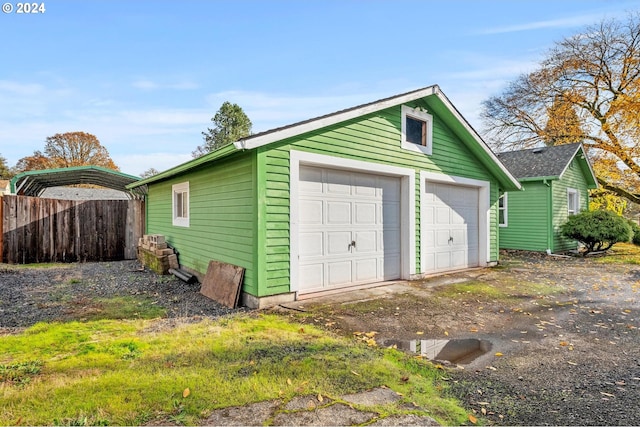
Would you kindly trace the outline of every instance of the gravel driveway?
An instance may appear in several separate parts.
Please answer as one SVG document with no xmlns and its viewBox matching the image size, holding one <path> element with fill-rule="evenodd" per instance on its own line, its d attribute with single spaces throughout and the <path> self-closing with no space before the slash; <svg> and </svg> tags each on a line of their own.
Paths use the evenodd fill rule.
<svg viewBox="0 0 640 427">
<path fill-rule="evenodd" d="M 639 425 L 640 418 L 640 266 L 599 264 L 593 259 L 557 258 L 521 253 L 503 255 L 502 267 L 459 273 L 402 285 L 401 290 L 371 297 L 357 290 L 353 302 L 327 302 L 322 300 L 297 302 L 289 314 L 298 321 L 307 322 L 350 336 L 355 331 L 378 331 L 378 341 L 435 338 L 463 339 L 474 338 L 488 340 L 493 344 L 490 352 L 461 367 L 452 366 L 442 371 L 451 384 L 450 392 L 487 424 L 514 425 Z M 43 269 L 0 267 L 0 332 L 12 332 L 41 321 L 82 319 L 84 310 L 103 298 L 126 296 L 141 298 L 166 309 L 166 317 L 208 316 L 213 317 L 229 314 L 243 309 L 231 310 L 199 294 L 199 285 L 189 285 L 174 278 L 138 270 L 136 261 L 76 264 Z M 443 297 L 438 293 L 453 283 L 469 282 L 500 286 L 514 294 L 508 302 L 485 295 L 477 298 L 465 296 Z M 558 286 L 557 291 L 549 295 L 520 294 L 518 288 L 524 283 Z"/>
<path fill-rule="evenodd" d="M 199 316 L 215 317 L 232 313 L 243 309 L 232 310 L 206 297 L 199 293 L 200 284 L 187 284 L 172 276 L 160 276 L 147 270 L 140 271 L 137 261 L 120 261 L 116 262 L 70 264 L 46 268 L 29 268 L 0 265 L 0 332 L 6 332 L 30 326 L 40 321 L 58 321 L 81 320 L 88 315 L 100 310 L 101 300 L 117 297 L 130 297 L 165 309 L 168 318 Z"/>
<path fill-rule="evenodd" d="M 508 253 L 501 257 L 501 267 L 464 272 L 389 287 L 393 292 L 379 288 L 367 291 L 354 291 L 351 300 L 346 296 L 306 301 L 291 308 L 291 317 L 298 309 L 306 312 L 298 318 L 346 335 L 376 330 L 376 339 L 380 346 L 425 339 L 476 339 L 489 341 L 492 349 L 468 364 L 447 366 L 442 376 L 449 379 L 450 392 L 487 424 L 510 425 L 640 425 L 640 266 L 601 264 L 595 259 L 549 257 L 530 253 Z M 442 296 L 452 284 L 463 285 L 468 282 L 475 286 L 487 285 L 512 295 L 509 299 L 493 298 L 490 293 L 477 294 L 462 292 L 458 295 Z M 551 294 L 522 293 L 523 283 L 555 288 Z"/>
</svg>

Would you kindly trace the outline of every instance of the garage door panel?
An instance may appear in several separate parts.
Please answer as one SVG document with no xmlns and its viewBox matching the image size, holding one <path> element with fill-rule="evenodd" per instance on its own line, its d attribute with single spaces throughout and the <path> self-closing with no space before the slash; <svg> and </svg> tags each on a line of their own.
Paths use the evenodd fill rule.
<svg viewBox="0 0 640 427">
<path fill-rule="evenodd" d="M 325 169 L 326 179 L 326 193 L 332 195 L 350 195 L 352 187 L 351 184 L 351 174 L 347 172 L 339 171 L 337 170 Z"/>
<path fill-rule="evenodd" d="M 318 168 L 306 167 L 308 168 L 301 168 L 299 172 L 299 188 L 300 192 L 309 193 L 322 193 L 323 191 L 322 169 Z"/>
<path fill-rule="evenodd" d="M 318 200 L 300 200 L 300 222 L 306 225 L 318 225 L 323 224 L 323 202 Z"/>
<path fill-rule="evenodd" d="M 353 195 L 356 196 L 371 198 L 375 198 L 377 194 L 376 181 L 376 177 L 372 175 L 354 175 L 354 184 Z"/>
<path fill-rule="evenodd" d="M 379 224 L 385 223 L 386 224 L 400 224 L 400 202 L 391 202 L 387 203 L 385 202 L 380 209 L 382 213 L 382 217 L 377 220 Z"/>
<path fill-rule="evenodd" d="M 462 225 L 466 224 L 467 218 L 468 217 L 464 217 L 465 213 L 460 211 L 455 210 L 451 209 L 453 210 L 450 210 L 451 215 L 450 216 L 450 224 L 453 225 Z"/>
<path fill-rule="evenodd" d="M 342 255 L 350 254 L 351 231 L 343 231 L 341 232 L 337 231 L 335 232 L 327 232 L 326 234 L 327 238 L 326 251 L 324 254 L 329 256 Z"/>
<path fill-rule="evenodd" d="M 450 244 L 455 245 L 462 245 L 466 246 L 467 245 L 466 230 L 462 229 L 453 229 L 449 231 L 450 239 Z"/>
<path fill-rule="evenodd" d="M 375 203 L 371 203 L 355 202 L 354 207 L 355 214 L 354 223 L 360 225 L 376 225 L 376 214 L 377 206 Z"/>
<path fill-rule="evenodd" d="M 327 201 L 326 204 L 327 209 L 326 220 L 326 224 L 333 225 L 348 225 L 352 223 L 351 214 L 351 202 Z"/>
<path fill-rule="evenodd" d="M 375 281 L 378 276 L 378 262 L 377 258 L 373 257 L 374 258 L 362 259 L 358 259 L 354 261 L 355 267 L 355 273 L 354 282 Z"/>
<path fill-rule="evenodd" d="M 436 230 L 435 233 L 435 248 L 449 247 L 450 239 L 450 234 L 449 230 Z"/>
<path fill-rule="evenodd" d="M 435 255 L 436 265 L 436 269 L 440 270 L 442 269 L 449 268 L 451 265 L 451 256 L 450 252 L 437 252 Z"/>
<path fill-rule="evenodd" d="M 397 202 L 399 204 L 401 200 L 400 182 L 397 178 L 387 177 L 379 177 L 378 179 L 381 196 L 385 203 Z"/>
<path fill-rule="evenodd" d="M 400 254 L 396 255 L 392 255 L 384 256 L 386 257 L 378 262 L 381 263 L 381 270 L 382 276 L 384 280 L 392 280 L 400 277 Z"/>
<path fill-rule="evenodd" d="M 450 252 L 451 256 L 451 266 L 455 268 L 459 268 L 466 267 L 467 257 L 467 253 L 466 248 L 462 248 L 464 249 L 457 250 L 453 250 Z"/>
<path fill-rule="evenodd" d="M 336 261 L 327 263 L 327 273 L 328 285 L 331 286 L 339 285 L 352 282 L 352 261 Z"/>
<path fill-rule="evenodd" d="M 320 232 L 301 232 L 300 235 L 300 256 L 305 257 L 322 256 L 324 253 L 324 233 Z"/>
<path fill-rule="evenodd" d="M 401 233 L 400 229 L 391 229 L 378 232 L 379 236 L 379 244 L 378 251 L 384 251 L 386 257 L 387 256 L 401 252 L 400 251 L 400 239 Z"/>
<path fill-rule="evenodd" d="M 424 238 L 423 243 L 422 241 L 422 246 L 424 249 L 433 250 L 435 247 L 435 230 L 431 229 L 423 230 L 422 234 Z"/>
<path fill-rule="evenodd" d="M 354 240 L 356 244 L 355 248 L 353 248 L 355 253 L 359 254 L 366 253 L 374 253 L 378 252 L 378 246 L 376 243 L 377 239 L 377 235 L 376 231 L 359 231 L 354 233 Z"/>
<path fill-rule="evenodd" d="M 308 289 L 321 288 L 325 282 L 324 277 L 324 263 L 317 263 L 315 264 L 307 264 L 300 267 L 299 272 L 300 270 L 299 278 L 300 282 L 300 286 Z"/>
<path fill-rule="evenodd" d="M 435 210 L 435 224 L 446 225 L 448 225 L 451 221 L 451 212 L 450 214 L 451 209 L 448 207 L 436 207 Z"/>
</svg>

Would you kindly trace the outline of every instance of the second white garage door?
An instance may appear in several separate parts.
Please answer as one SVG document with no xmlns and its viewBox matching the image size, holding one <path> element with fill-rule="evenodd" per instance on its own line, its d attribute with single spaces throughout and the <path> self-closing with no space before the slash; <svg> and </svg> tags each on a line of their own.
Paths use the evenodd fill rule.
<svg viewBox="0 0 640 427">
<path fill-rule="evenodd" d="M 478 266 L 479 262 L 479 193 L 478 188 L 459 185 L 446 184 L 433 182 L 427 182 L 425 187 L 423 209 L 425 209 L 422 226 L 423 230 L 422 254 L 426 273 L 439 272 Z"/>
<path fill-rule="evenodd" d="M 299 176 L 299 292 L 307 293 L 400 278 L 400 182 L 398 178 L 357 172 L 307 166 L 301 166 Z"/>
</svg>

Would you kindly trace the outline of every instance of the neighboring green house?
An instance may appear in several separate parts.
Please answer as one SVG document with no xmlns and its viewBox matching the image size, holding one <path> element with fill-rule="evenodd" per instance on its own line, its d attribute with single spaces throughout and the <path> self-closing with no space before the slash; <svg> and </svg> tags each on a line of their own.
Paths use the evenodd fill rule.
<svg viewBox="0 0 640 427">
<path fill-rule="evenodd" d="M 501 190 L 517 190 L 521 187 L 436 85 L 431 86 L 247 137 L 228 146 L 131 185 L 132 189 L 147 185 L 147 233 L 162 234 L 179 253 L 180 266 L 202 277 L 211 259 L 245 267 L 242 302 L 251 307 L 262 307 L 326 292 L 373 285 L 392 280 L 416 278 L 435 273 L 494 264 L 498 259 L 498 199 Z"/>
<path fill-rule="evenodd" d="M 597 188 L 597 181 L 581 143 L 570 144 L 499 153 L 498 157 L 507 168 L 520 182 L 524 191 L 504 193 L 500 198 L 499 235 L 501 249 L 517 249 L 557 253 L 577 249 L 578 242 L 561 236 L 560 228 L 569 216 L 589 208 L 589 189 Z"/>
</svg>

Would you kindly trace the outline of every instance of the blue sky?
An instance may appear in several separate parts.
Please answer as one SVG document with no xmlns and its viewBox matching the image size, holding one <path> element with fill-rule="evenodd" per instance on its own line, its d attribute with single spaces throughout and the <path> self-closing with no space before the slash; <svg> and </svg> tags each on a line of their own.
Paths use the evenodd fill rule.
<svg viewBox="0 0 640 427">
<path fill-rule="evenodd" d="M 43 149 L 46 136 L 78 130 L 95 134 L 124 173 L 137 175 L 152 167 L 162 170 L 191 159 L 191 152 L 202 143 L 201 132 L 211 125 L 210 119 L 225 100 L 239 104 L 252 120 L 254 133 L 437 83 L 476 130 L 483 130 L 478 115 L 483 100 L 498 93 L 519 74 L 532 70 L 554 43 L 606 18 L 625 19 L 628 12 L 640 10 L 640 0 L 602 1 L 514 1 L 299 0 L 275 1 L 212 0 L 134 1 L 47 0 L 44 14 L 23 14 L 14 12 L 0 14 L 0 153 L 11 167 L 21 158 Z"/>
</svg>

